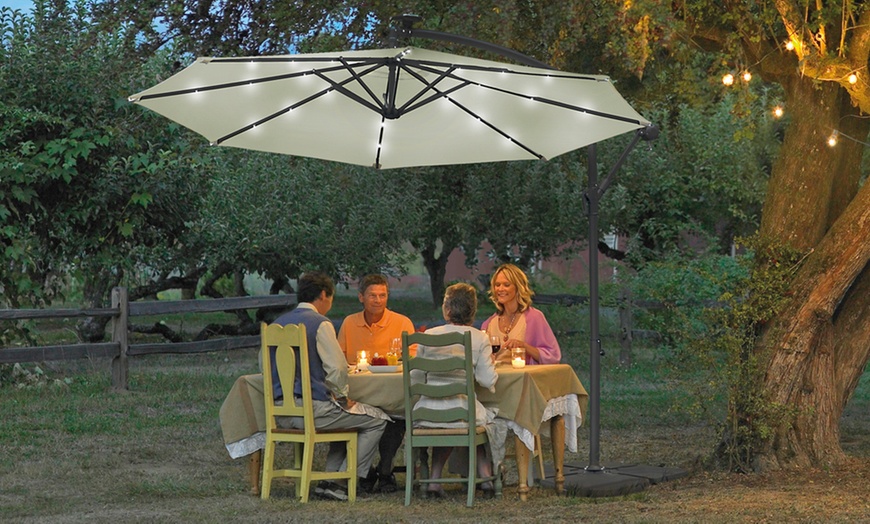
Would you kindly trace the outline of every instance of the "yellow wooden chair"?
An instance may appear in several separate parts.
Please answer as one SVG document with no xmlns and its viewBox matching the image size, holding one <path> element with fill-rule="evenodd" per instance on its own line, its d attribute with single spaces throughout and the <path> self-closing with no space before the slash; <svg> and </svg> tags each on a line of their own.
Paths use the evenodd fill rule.
<svg viewBox="0 0 870 524">
<path fill-rule="evenodd" d="M 472 508 L 476 485 L 487 481 L 496 483 L 496 493 L 501 493 L 500 478 L 496 476 L 477 478 L 476 446 L 489 442 L 484 427 L 475 425 L 475 385 L 470 332 L 438 334 L 412 333 L 404 332 L 402 336 L 402 354 L 405 413 L 406 423 L 405 450 L 406 475 L 405 506 L 409 505 L 415 483 L 423 486 L 429 483 L 467 483 L 467 506 Z M 437 479 L 425 478 L 417 479 L 414 466 L 419 453 L 418 449 L 430 447 L 465 447 L 468 454 L 468 477 L 456 478 L 447 477 Z M 462 393 L 468 397 L 467 409 L 459 408 L 446 410 L 414 409 L 415 399 L 420 395 L 435 398 L 451 397 Z M 464 382 L 445 385 L 421 384 L 411 384 L 410 374 L 412 370 L 441 373 L 463 371 L 466 378 Z M 435 359 L 425 359 L 418 353 L 416 357 L 410 358 L 408 347 L 414 344 L 436 347 L 459 345 L 464 347 L 464 356 Z M 424 428 L 414 427 L 418 421 L 441 423 L 459 421 L 471 422 L 462 428 Z M 420 466 L 420 474 L 428 477 L 428 468 Z"/>
<path fill-rule="evenodd" d="M 272 479 L 282 477 L 295 478 L 296 494 L 303 504 L 308 501 L 311 482 L 328 479 L 348 479 L 348 499 L 352 502 L 356 498 L 357 476 L 357 434 L 355 430 L 321 431 L 315 430 L 306 330 L 303 324 L 285 326 L 261 323 L 261 354 L 263 369 L 266 424 L 266 439 L 263 460 L 261 498 L 265 500 L 269 498 Z M 347 451 L 347 470 L 335 472 L 313 471 L 314 444 L 346 441 Z M 275 451 L 277 442 L 294 443 L 294 464 L 292 469 L 274 469 Z M 273 400 L 273 389 L 271 371 L 272 353 L 269 348 L 275 348 L 274 356 L 285 397 L 283 403 L 276 404 Z M 304 418 L 304 429 L 284 429 L 276 426 L 275 416 Z M 302 406 L 297 406 L 293 398 L 293 385 L 297 370 L 301 371 L 302 387 Z"/>
</svg>

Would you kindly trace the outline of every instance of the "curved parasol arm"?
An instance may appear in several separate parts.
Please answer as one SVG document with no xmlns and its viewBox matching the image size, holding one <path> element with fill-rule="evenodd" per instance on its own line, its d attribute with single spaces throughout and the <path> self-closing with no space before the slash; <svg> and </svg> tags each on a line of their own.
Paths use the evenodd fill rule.
<svg viewBox="0 0 870 524">
<path fill-rule="evenodd" d="M 406 14 L 391 18 L 393 22 L 398 22 L 400 26 L 395 25 L 390 29 L 389 42 L 391 47 L 398 47 L 399 41 L 411 38 L 423 38 L 433 40 L 450 42 L 469 46 L 484 50 L 509 58 L 527 66 L 555 70 L 552 66 L 509 48 L 488 42 L 454 34 L 437 31 L 413 28 L 413 25 L 421 21 L 422 17 L 415 15 Z"/>
</svg>

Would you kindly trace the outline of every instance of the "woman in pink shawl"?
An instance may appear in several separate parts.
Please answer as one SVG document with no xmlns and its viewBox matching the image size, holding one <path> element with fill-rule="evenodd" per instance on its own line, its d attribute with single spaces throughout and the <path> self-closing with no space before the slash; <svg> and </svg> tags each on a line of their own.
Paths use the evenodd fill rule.
<svg viewBox="0 0 870 524">
<path fill-rule="evenodd" d="M 502 347 L 495 356 L 497 361 L 510 361 L 512 348 L 525 347 L 526 364 L 552 364 L 559 363 L 561 356 L 561 350 L 553 332 L 542 312 L 532 306 L 533 291 L 529 288 L 528 278 L 522 270 L 513 264 L 504 264 L 496 269 L 491 278 L 489 296 L 498 311 L 482 323 L 482 329 L 490 335 L 498 336 Z"/>
</svg>

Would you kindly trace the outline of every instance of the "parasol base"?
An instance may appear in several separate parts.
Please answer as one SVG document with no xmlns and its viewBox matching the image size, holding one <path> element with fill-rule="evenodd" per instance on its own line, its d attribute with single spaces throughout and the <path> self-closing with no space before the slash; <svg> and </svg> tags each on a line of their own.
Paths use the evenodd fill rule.
<svg viewBox="0 0 870 524">
<path fill-rule="evenodd" d="M 597 471 L 587 471 L 584 465 L 578 464 L 565 464 L 563 469 L 565 478 L 564 488 L 566 495 L 581 497 L 608 497 L 621 496 L 642 491 L 651 485 L 670 480 L 682 478 L 688 475 L 687 471 L 679 468 L 652 466 L 633 464 L 606 465 Z M 554 470 L 550 464 L 545 464 L 545 478 L 540 481 L 542 488 L 555 489 Z"/>
</svg>

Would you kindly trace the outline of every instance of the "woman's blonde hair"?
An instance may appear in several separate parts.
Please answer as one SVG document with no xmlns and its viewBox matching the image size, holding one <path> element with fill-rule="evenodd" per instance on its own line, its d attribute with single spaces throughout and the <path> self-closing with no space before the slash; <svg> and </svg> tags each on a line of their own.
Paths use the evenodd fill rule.
<svg viewBox="0 0 870 524">
<path fill-rule="evenodd" d="M 532 306 L 532 297 L 534 293 L 530 288 L 528 279 L 526 275 L 520 268 L 513 264 L 507 263 L 498 267 L 492 275 L 490 281 L 490 288 L 488 292 L 489 297 L 496 307 L 498 314 L 504 313 L 504 307 L 499 303 L 494 291 L 495 280 L 499 273 L 504 273 L 506 279 L 516 287 L 517 293 L 518 312 L 523 312 Z"/>
</svg>

